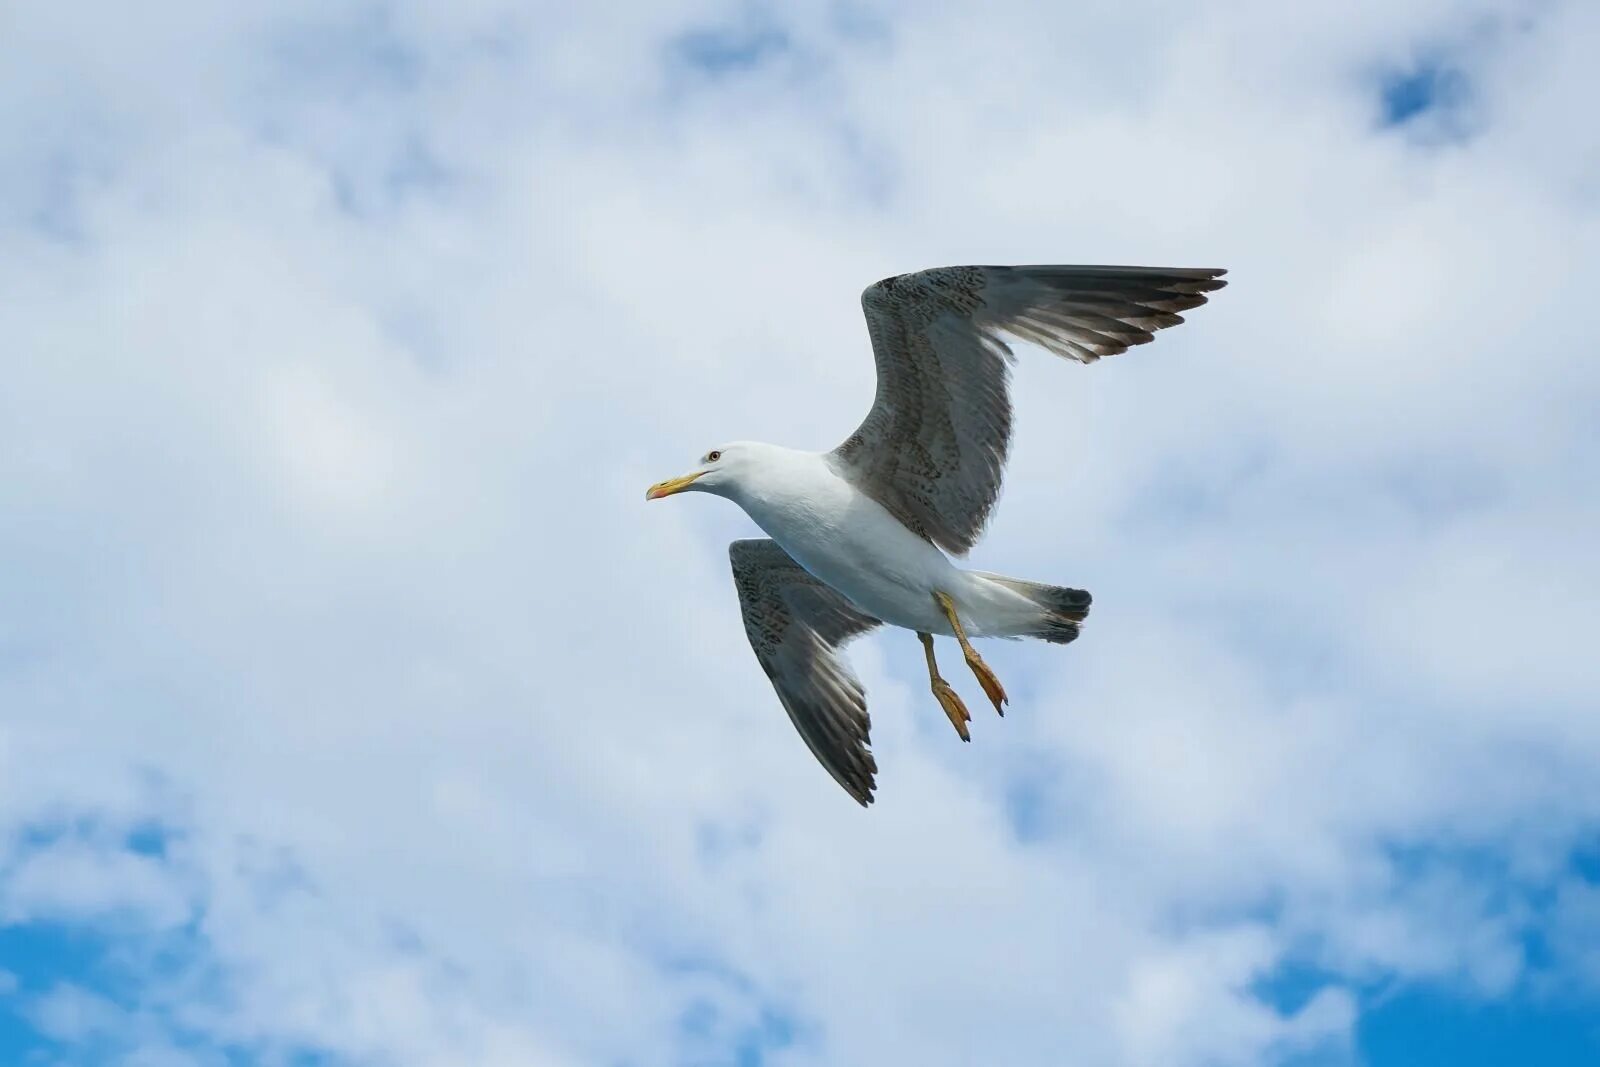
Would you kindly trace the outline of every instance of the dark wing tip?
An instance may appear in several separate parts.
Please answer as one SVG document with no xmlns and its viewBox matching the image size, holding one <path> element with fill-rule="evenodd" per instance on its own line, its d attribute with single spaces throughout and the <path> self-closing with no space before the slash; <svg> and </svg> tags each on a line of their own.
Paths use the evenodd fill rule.
<svg viewBox="0 0 1600 1067">
<path fill-rule="evenodd" d="M 1226 287 L 1228 283 L 1222 276 L 1228 272 L 1225 268 L 1195 268 L 1181 271 L 1182 278 L 1173 287 L 1182 292 L 1196 294 L 1216 291 Z M 1205 302 L 1202 297 L 1200 303 Z"/>
<path fill-rule="evenodd" d="M 864 808 L 873 804 L 876 785 L 877 764 L 871 751 L 863 747 L 847 754 L 856 758 L 836 759 L 823 759 L 819 753 L 818 760 L 849 796 Z"/>
</svg>

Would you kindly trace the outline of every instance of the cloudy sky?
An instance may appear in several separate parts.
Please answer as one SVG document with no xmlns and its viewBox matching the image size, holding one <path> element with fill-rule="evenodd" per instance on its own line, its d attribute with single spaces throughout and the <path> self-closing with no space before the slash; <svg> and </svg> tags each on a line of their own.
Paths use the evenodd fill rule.
<svg viewBox="0 0 1600 1067">
<path fill-rule="evenodd" d="M 360 3 L 11 4 L 0 17 L 0 1061 L 22 1065 L 574 1065 L 1266 1065 L 1573 1064 L 1600 1055 L 1600 554 L 1600 371 L 1590 314 L 1600 273 L 1600 6 L 1550 2 L 924 3 Z M 811 760 L 744 643 L 725 549 L 753 527 L 726 501 L 692 496 L 645 506 L 642 489 L 730 438 L 829 448 L 858 422 L 873 386 L 858 291 L 887 273 L 956 262 L 1116 262 L 1229 267 L 1231 287 L 1156 344 L 1086 368 L 1022 350 L 1012 478 L 974 566 L 1092 589 L 1096 612 L 1079 643 L 986 649 L 1014 702 L 998 721 L 963 671 L 975 743 L 960 745 L 930 695 L 915 638 L 883 631 L 852 646 L 872 707 L 881 800 L 863 812 Z"/>
</svg>

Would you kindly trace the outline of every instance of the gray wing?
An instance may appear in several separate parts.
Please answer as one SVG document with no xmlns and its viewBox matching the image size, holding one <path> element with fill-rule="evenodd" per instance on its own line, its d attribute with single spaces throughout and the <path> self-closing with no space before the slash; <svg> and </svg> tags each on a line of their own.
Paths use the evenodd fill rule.
<svg viewBox="0 0 1600 1067">
<path fill-rule="evenodd" d="M 732 541 L 729 552 L 747 636 L 782 705 L 813 754 L 851 796 L 864 806 L 871 804 L 876 764 L 867 746 L 870 723 L 862 687 L 838 650 L 850 639 L 879 625 L 879 620 L 859 612 L 844 597 L 805 571 L 776 543 L 766 538 Z"/>
<path fill-rule="evenodd" d="M 1013 354 L 1003 335 L 1037 344 L 1062 357 L 1086 363 L 1152 340 L 1155 331 L 1183 322 L 1178 312 L 1206 303 L 1205 293 L 1223 287 L 1222 270 L 1101 266 L 964 266 L 933 269 L 886 279 L 867 288 L 861 297 L 876 360 L 877 388 L 873 408 L 855 433 L 831 454 L 836 469 L 922 537 L 959 556 L 976 542 L 997 498 L 1010 438 L 1009 375 Z"/>
</svg>

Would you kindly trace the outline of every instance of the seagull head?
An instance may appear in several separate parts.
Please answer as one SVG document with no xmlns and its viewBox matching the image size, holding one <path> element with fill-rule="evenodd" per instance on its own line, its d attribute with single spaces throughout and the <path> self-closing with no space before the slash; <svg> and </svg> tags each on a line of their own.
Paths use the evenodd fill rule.
<svg viewBox="0 0 1600 1067">
<path fill-rule="evenodd" d="M 729 496 L 738 488 L 749 471 L 760 446 L 747 442 L 736 442 L 711 449 L 702 456 L 695 468 L 683 475 L 656 483 L 647 489 L 646 500 L 653 500 L 687 491 L 709 492 L 718 495 Z"/>
</svg>

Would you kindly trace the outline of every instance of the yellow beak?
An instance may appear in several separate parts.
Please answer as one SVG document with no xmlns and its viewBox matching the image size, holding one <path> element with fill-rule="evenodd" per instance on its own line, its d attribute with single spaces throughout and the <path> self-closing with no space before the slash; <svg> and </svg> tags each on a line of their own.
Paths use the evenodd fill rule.
<svg viewBox="0 0 1600 1067">
<path fill-rule="evenodd" d="M 646 500 L 653 500 L 672 495 L 682 491 L 702 475 L 705 471 L 696 471 L 689 474 L 657 483 L 649 487 L 646 494 Z"/>
</svg>

